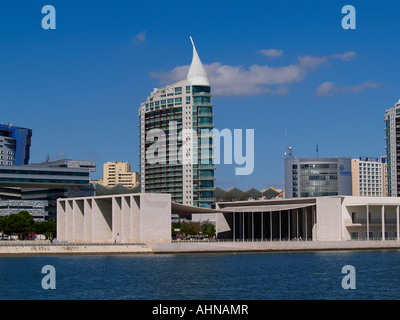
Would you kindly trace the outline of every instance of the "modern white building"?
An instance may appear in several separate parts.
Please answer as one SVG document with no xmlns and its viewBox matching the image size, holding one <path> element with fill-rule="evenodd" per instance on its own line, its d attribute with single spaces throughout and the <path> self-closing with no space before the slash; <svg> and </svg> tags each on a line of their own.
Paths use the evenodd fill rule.
<svg viewBox="0 0 400 320">
<path fill-rule="evenodd" d="M 227 239 L 277 241 L 298 239 L 317 241 L 379 240 L 399 240 L 399 217 L 400 199 L 388 197 L 366 197 L 344 196 L 334 196 L 330 197 L 302 198 L 292 199 L 245 201 L 217 203 L 217 210 L 229 211 L 229 213 L 217 214 L 217 227 L 218 237 Z"/>
<path fill-rule="evenodd" d="M 400 240 L 399 223 L 400 199 L 396 197 L 370 197 L 338 196 L 228 202 L 216 203 L 216 209 L 202 208 L 174 203 L 171 200 L 171 195 L 163 194 L 138 193 L 134 194 L 114 195 L 68 199 L 59 199 L 57 205 L 57 239 L 61 241 L 95 243 L 162 243 L 171 242 L 171 214 L 197 215 L 197 221 L 209 220 L 215 222 L 218 240 L 247 241 L 279 241 L 298 240 L 321 241 L 378 240 Z"/>
<path fill-rule="evenodd" d="M 137 194 L 90 197 L 69 199 L 59 199 L 57 202 L 57 239 L 61 241 L 96 243 L 130 243 L 161 242 L 170 241 L 171 237 L 171 196 L 167 194 Z"/>
<path fill-rule="evenodd" d="M 193 50 L 193 58 L 186 79 L 177 82 L 160 89 L 155 89 L 151 94 L 141 105 L 139 110 L 140 126 L 140 166 L 141 192 L 160 193 L 167 193 L 171 194 L 173 202 L 200 207 L 209 207 L 214 201 L 213 195 L 214 187 L 213 142 L 213 106 L 211 102 L 211 90 L 210 83 L 203 65 L 192 40 Z"/>
</svg>

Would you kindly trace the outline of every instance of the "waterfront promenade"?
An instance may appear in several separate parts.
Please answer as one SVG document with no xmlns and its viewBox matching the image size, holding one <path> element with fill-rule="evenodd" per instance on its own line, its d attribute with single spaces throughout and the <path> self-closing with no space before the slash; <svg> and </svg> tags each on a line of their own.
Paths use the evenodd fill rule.
<svg viewBox="0 0 400 320">
<path fill-rule="evenodd" d="M 168 243 L 136 243 L 138 244 L 126 243 L 111 244 L 105 243 L 52 243 L 44 241 L 9 241 L 0 243 L 0 257 L 4 256 L 57 255 L 98 255 L 121 254 L 158 254 L 181 253 L 221 253 L 230 252 L 234 253 L 239 252 L 290 252 L 313 251 L 352 250 L 371 250 L 400 249 L 400 241 L 389 240 L 387 241 L 342 241 L 338 242 L 332 241 L 237 241 L 175 241 Z"/>
</svg>

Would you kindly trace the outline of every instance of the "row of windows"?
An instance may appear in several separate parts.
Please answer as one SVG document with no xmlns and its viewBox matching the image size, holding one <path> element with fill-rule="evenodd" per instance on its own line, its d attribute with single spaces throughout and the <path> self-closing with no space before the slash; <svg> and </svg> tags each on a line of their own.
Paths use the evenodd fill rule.
<svg viewBox="0 0 400 320">
<path fill-rule="evenodd" d="M 62 184 L 74 184 L 87 185 L 89 181 L 75 180 L 70 180 L 44 179 L 32 179 L 12 178 L 0 178 L 1 183 L 2 182 L 10 182 L 29 183 L 43 183 Z"/>
<path fill-rule="evenodd" d="M 33 175 L 45 175 L 70 176 L 78 176 L 87 177 L 89 176 L 89 172 L 73 172 L 59 171 L 61 172 L 55 171 L 41 171 L 27 170 L 7 169 L 0 169 L 0 173 L 7 174 L 12 174 Z"/>
<path fill-rule="evenodd" d="M 303 164 L 305 165 L 300 165 L 300 168 L 303 169 L 336 169 L 337 171 L 337 164 Z"/>
<path fill-rule="evenodd" d="M 147 112 L 149 108 L 162 106 L 174 104 L 174 103 L 179 105 L 182 104 L 182 97 L 178 97 L 174 99 L 175 98 L 163 99 L 160 101 L 153 101 L 154 98 L 151 98 L 149 103 L 145 105 Z M 203 93 L 210 94 L 210 87 L 204 86 L 193 86 L 193 94 L 205 94 Z M 181 95 L 182 93 L 182 87 L 174 87 L 174 93 L 163 94 L 158 97 L 164 98 L 163 97 L 167 98 L 168 96 Z M 210 97 L 199 97 L 194 97 L 195 103 L 210 103 Z M 186 86 L 186 94 L 190 94 L 190 86 Z M 190 97 L 186 97 L 186 104 L 190 103 Z"/>
</svg>

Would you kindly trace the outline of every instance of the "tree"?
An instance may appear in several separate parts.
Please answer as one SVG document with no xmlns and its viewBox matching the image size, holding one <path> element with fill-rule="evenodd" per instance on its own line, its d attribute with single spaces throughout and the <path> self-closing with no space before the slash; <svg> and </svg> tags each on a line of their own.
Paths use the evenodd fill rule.
<svg viewBox="0 0 400 320">
<path fill-rule="evenodd" d="M 6 226 L 6 218 L 8 217 L 1 216 L 0 219 L 0 231 L 4 231 L 4 229 Z"/>
<path fill-rule="evenodd" d="M 214 225 L 208 220 L 202 223 L 201 228 L 203 235 L 209 235 L 207 236 L 212 237 L 216 234 L 216 230 Z"/>
<path fill-rule="evenodd" d="M 41 234 L 43 235 L 47 237 L 45 238 L 54 237 L 56 233 L 56 221 L 54 220 L 49 220 L 51 221 L 39 222 L 35 222 L 33 228 L 34 232 L 37 234 Z"/>
<path fill-rule="evenodd" d="M 15 214 L 11 214 L 8 216 L 6 218 L 3 231 L 7 234 L 11 234 L 15 233 L 19 235 L 19 236 L 24 235 L 24 236 L 28 234 L 29 233 L 33 232 L 33 228 L 34 222 L 33 217 L 29 212 L 25 211 L 20 211 L 19 213 Z"/>
<path fill-rule="evenodd" d="M 181 223 L 180 232 L 185 234 L 188 235 L 197 235 L 200 231 L 201 230 L 200 223 L 198 222 L 192 222 L 194 221 L 186 222 L 184 221 Z"/>
</svg>

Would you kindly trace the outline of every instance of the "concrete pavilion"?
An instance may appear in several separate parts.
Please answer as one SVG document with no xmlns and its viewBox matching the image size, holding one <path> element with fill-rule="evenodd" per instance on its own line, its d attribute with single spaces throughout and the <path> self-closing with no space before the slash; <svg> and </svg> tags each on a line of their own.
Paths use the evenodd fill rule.
<svg viewBox="0 0 400 320">
<path fill-rule="evenodd" d="M 244 240 L 251 241 L 278 241 L 299 239 L 317 241 L 378 240 L 399 240 L 399 219 L 400 199 L 395 197 L 363 197 L 343 196 L 245 201 L 217 203 L 216 209 L 208 209 L 173 203 L 169 194 L 136 193 L 128 194 L 66 199 L 59 199 L 57 205 L 57 239 L 63 241 L 97 243 L 138 243 L 171 242 L 171 214 L 192 215 L 194 220 L 200 221 L 205 219 L 216 222 L 217 238 L 238 241 Z"/>
</svg>

